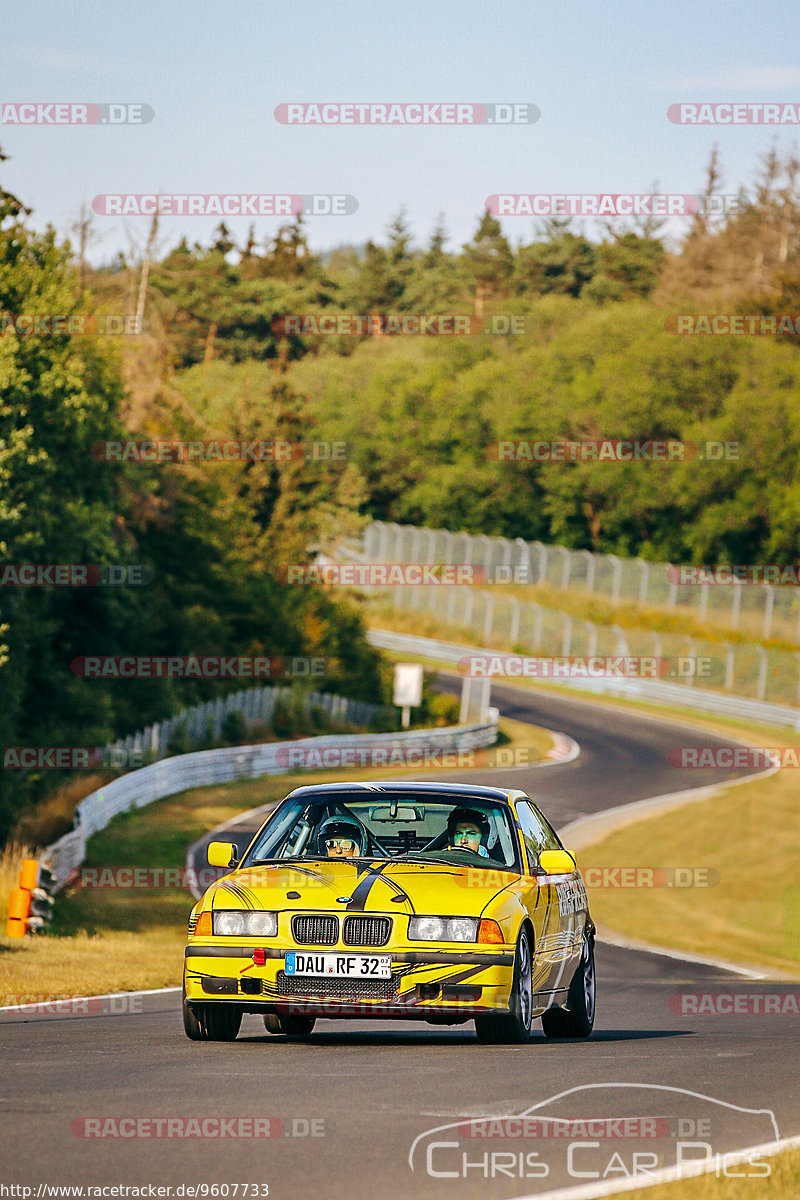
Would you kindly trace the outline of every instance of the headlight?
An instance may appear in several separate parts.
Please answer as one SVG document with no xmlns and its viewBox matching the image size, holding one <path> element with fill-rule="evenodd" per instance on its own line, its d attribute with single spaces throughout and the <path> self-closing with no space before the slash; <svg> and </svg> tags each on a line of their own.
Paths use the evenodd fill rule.
<svg viewBox="0 0 800 1200">
<path fill-rule="evenodd" d="M 244 937 L 249 936 L 274 936 L 277 932 L 277 914 L 273 912 L 215 911 L 213 915 L 213 931 L 215 935 Z"/>
<path fill-rule="evenodd" d="M 409 925 L 409 940 L 442 941 L 461 941 L 466 942 L 477 941 L 478 918 L 422 916 L 424 917 L 411 917 Z"/>
<path fill-rule="evenodd" d="M 274 936 L 277 932 L 277 913 L 263 911 L 261 912 L 254 912 L 247 915 L 247 933 L 254 936 Z"/>
</svg>

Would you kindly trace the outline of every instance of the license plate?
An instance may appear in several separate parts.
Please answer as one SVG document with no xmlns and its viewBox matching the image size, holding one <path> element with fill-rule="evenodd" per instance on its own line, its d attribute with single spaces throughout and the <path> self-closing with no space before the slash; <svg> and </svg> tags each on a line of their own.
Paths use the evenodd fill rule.
<svg viewBox="0 0 800 1200">
<path fill-rule="evenodd" d="M 387 979 L 391 978 L 391 955 L 346 955 L 327 953 L 320 954 L 292 951 L 287 951 L 285 962 L 285 971 L 286 975 L 313 976 L 350 977 Z"/>
</svg>

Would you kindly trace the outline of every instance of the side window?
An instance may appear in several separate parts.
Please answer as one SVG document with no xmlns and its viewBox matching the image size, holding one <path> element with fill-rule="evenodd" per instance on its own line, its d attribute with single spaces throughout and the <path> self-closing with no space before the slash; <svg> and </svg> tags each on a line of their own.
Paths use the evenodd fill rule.
<svg viewBox="0 0 800 1200">
<path fill-rule="evenodd" d="M 560 844 L 555 833 L 544 818 L 530 802 L 524 801 L 517 801 L 516 810 L 528 856 L 530 869 L 532 871 L 538 868 L 538 858 L 541 851 L 547 849 L 560 849 Z"/>
</svg>

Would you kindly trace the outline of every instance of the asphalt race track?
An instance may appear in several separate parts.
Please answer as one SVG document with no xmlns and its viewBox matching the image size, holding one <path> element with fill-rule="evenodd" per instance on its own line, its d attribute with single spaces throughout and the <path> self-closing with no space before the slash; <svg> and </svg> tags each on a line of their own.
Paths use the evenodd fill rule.
<svg viewBox="0 0 800 1200">
<path fill-rule="evenodd" d="M 269 1185 L 270 1200 L 379 1200 L 409 1196 L 446 1200 L 498 1200 L 626 1175 L 708 1153 L 716 1154 L 800 1133 L 797 1012 L 764 1015 L 765 996 L 800 1000 L 800 985 L 759 981 L 674 959 L 598 944 L 598 1013 L 593 1037 L 584 1043 L 547 1042 L 540 1033 L 525 1047 L 479 1046 L 469 1025 L 442 1029 L 413 1023 L 321 1021 L 308 1041 L 271 1037 L 255 1015 L 246 1015 L 236 1043 L 192 1043 L 183 1036 L 177 992 L 102 1004 L 141 1011 L 24 1016 L 0 1012 L 3 1047 L 2 1115 L 7 1175 L 35 1187 L 38 1183 L 172 1185 L 174 1197 L 200 1185 L 251 1185 Z M 504 714 L 564 731 L 581 743 L 581 757 L 566 765 L 468 775 L 529 790 L 559 828 L 584 813 L 725 778 L 728 773 L 678 771 L 666 763 L 667 750 L 682 744 L 726 744 L 725 739 L 687 734 L 687 729 L 576 701 L 497 687 L 492 698 Z M 159 1126 L 118 1122 L 123 1118 L 203 1119 L 229 1122 L 224 1137 L 153 1137 Z M 232 1136 L 238 1119 L 270 1119 L 270 1139 Z M 562 1124 L 505 1121 L 534 1107 Z M 716 995 L 715 1012 L 685 1012 L 704 993 Z M 257 822 L 253 818 L 231 832 L 241 845 Z M 98 1122 L 106 1137 L 86 1137 L 85 1119 Z M 761 1176 L 765 1168 L 755 1163 L 734 1169 Z M 739 995 L 750 1013 L 730 1011 Z M 594 1126 L 563 1124 L 593 1118 Z"/>
</svg>

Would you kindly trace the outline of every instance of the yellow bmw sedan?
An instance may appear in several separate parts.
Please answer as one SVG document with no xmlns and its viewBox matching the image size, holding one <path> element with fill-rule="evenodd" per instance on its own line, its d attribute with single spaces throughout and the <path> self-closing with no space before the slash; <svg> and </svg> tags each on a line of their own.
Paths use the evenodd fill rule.
<svg viewBox="0 0 800 1200">
<path fill-rule="evenodd" d="M 457 784 L 376 782 L 326 784 L 297 788 L 272 812 L 238 862 L 234 843 L 215 841 L 208 846 L 209 864 L 231 870 L 207 889 L 190 914 L 184 973 L 183 1012 L 185 1033 L 193 1040 L 234 1040 L 244 1012 L 260 1013 L 270 1034 L 310 1035 L 318 1018 L 393 1018 L 451 1025 L 474 1021 L 478 1039 L 490 1043 L 522 1043 L 530 1037 L 534 1019 L 540 1017 L 547 1037 L 586 1038 L 592 1032 L 595 1008 L 594 928 L 577 864 L 533 801 L 523 791 Z"/>
</svg>

